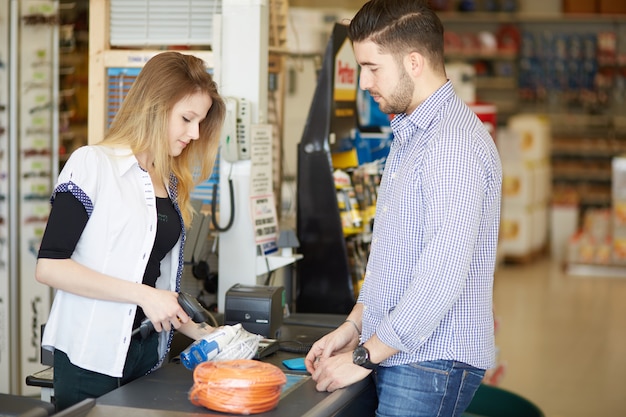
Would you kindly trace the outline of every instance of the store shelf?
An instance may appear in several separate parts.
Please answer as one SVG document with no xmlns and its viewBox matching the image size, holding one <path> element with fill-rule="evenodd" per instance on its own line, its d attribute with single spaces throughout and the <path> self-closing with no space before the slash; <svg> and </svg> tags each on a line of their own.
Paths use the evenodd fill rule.
<svg viewBox="0 0 626 417">
<path fill-rule="evenodd" d="M 558 146 L 553 144 L 552 151 L 552 156 L 555 157 L 581 157 L 581 156 L 593 158 L 611 158 L 615 155 L 621 153 L 626 152 L 626 148 L 604 149 L 596 149 L 592 147 L 584 146 L 580 148 L 573 148 L 566 146 Z"/>
<path fill-rule="evenodd" d="M 552 174 L 553 180 L 588 181 L 607 182 L 611 182 L 611 172 L 602 172 L 585 170 L 583 169 L 571 172 L 569 171 L 560 171 L 553 168 Z"/>
<path fill-rule="evenodd" d="M 472 53 L 453 52 L 445 54 L 446 60 L 459 60 L 463 61 L 472 60 L 494 60 L 513 61 L 517 59 L 517 54 L 512 52 L 484 52 Z"/>
<path fill-rule="evenodd" d="M 480 76 L 476 78 L 476 88 L 480 90 L 483 89 L 513 90 L 517 89 L 517 81 L 515 77 L 489 76 L 482 77 Z"/>
<path fill-rule="evenodd" d="M 546 23 L 557 24 L 580 23 L 582 24 L 595 23 L 603 24 L 608 23 L 626 23 L 626 15 L 612 14 L 594 14 L 546 13 L 482 12 L 439 12 L 438 14 L 443 23 L 473 23 L 477 24 L 492 23 Z"/>
</svg>

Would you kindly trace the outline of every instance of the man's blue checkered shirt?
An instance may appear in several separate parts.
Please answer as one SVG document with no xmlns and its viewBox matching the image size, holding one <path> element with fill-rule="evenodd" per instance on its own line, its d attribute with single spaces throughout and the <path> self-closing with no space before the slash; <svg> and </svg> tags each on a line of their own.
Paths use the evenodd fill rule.
<svg viewBox="0 0 626 417">
<path fill-rule="evenodd" d="M 371 248 L 365 279 L 358 301 L 364 305 L 362 341 L 366 341 L 375 333 L 384 343 L 402 351 L 381 363 L 387 366 L 439 359 L 457 360 L 485 370 L 495 365 L 494 327 L 492 307 L 493 279 L 496 257 L 500 215 L 502 173 L 499 155 L 492 138 L 476 115 L 455 94 L 451 83 L 447 82 L 409 115 L 400 114 L 391 121 L 394 137 L 379 190 Z"/>
</svg>

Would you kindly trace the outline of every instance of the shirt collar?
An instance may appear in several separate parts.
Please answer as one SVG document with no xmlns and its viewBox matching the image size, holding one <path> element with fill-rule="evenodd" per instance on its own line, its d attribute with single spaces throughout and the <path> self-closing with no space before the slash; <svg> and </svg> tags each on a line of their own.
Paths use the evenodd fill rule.
<svg viewBox="0 0 626 417">
<path fill-rule="evenodd" d="M 129 147 L 112 147 L 101 145 L 105 151 L 117 158 L 111 158 L 112 163 L 116 165 L 118 174 L 122 176 L 130 170 L 136 167 L 138 169 L 142 169 L 138 161 L 132 151 Z M 177 187 L 178 181 L 176 177 L 172 172 L 169 176 L 168 192 L 170 195 L 171 199 L 176 200 L 177 196 Z"/>
<path fill-rule="evenodd" d="M 409 116 L 405 113 L 399 114 L 391 120 L 391 126 L 394 133 L 394 140 L 397 139 L 401 144 L 412 137 L 414 132 L 418 129 L 426 130 L 439 113 L 441 106 L 451 98 L 454 94 L 454 90 L 449 79 L 445 84 L 438 89 L 415 109 Z"/>
<path fill-rule="evenodd" d="M 129 147 L 113 147 L 104 145 L 100 145 L 105 152 L 112 156 L 115 156 L 115 158 L 110 158 L 111 163 L 115 165 L 118 173 L 121 177 L 123 175 L 135 166 L 139 168 L 139 164 L 135 156 L 132 151 Z"/>
</svg>

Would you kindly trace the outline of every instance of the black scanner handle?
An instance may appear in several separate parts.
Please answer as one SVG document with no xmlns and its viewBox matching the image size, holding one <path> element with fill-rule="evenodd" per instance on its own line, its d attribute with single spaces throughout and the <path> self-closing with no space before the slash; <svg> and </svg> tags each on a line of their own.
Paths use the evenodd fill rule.
<svg viewBox="0 0 626 417">
<path fill-rule="evenodd" d="M 180 292 L 178 295 L 178 303 L 192 320 L 193 322 L 198 323 L 206 322 L 209 318 L 209 312 L 200 304 L 196 298 L 185 292 Z M 154 331 L 154 327 L 151 321 L 147 318 L 141 322 L 139 327 L 135 328 L 132 332 L 132 336 L 140 334 L 142 339 L 144 339 L 150 335 Z"/>
<path fill-rule="evenodd" d="M 184 292 L 180 292 L 178 296 L 178 301 L 180 305 L 192 320 L 193 322 L 198 323 L 203 323 L 208 321 L 209 317 L 209 312 L 201 305 L 197 299 L 189 294 Z"/>
</svg>

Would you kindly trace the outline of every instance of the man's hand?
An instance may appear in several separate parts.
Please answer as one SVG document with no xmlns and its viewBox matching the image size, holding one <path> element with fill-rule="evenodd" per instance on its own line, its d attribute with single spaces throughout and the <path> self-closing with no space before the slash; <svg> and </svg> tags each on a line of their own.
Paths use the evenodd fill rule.
<svg viewBox="0 0 626 417">
<path fill-rule="evenodd" d="M 327 358 L 320 358 L 314 362 L 312 376 L 313 380 L 316 381 L 316 389 L 319 391 L 325 391 L 332 392 L 336 390 L 353 384 L 365 378 L 372 371 L 352 363 L 352 350 L 348 352 L 344 352 Z"/>
<path fill-rule="evenodd" d="M 306 356 L 305 361 L 305 365 L 309 373 L 313 374 L 318 362 L 321 360 L 342 352 L 351 352 L 359 343 L 358 337 L 355 337 L 355 333 L 351 326 L 340 326 L 340 327 L 315 342 Z"/>
</svg>

